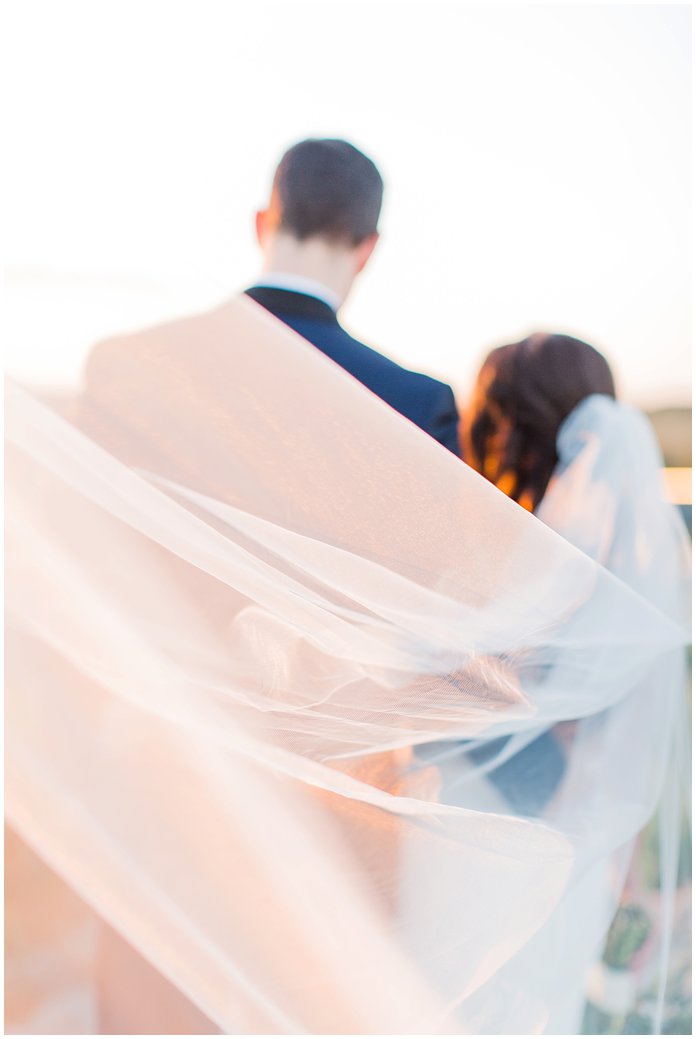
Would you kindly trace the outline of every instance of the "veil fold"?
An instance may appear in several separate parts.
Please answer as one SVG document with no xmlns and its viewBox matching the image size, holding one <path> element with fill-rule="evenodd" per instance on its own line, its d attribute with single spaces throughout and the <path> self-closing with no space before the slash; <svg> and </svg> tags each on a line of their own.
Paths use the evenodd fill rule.
<svg viewBox="0 0 696 1039">
<path fill-rule="evenodd" d="M 658 803 L 680 722 L 686 641 L 684 545 L 664 503 L 636 502 L 640 531 L 631 528 L 624 490 L 603 467 L 607 433 L 562 431 L 559 471 L 537 518 L 524 511 L 250 301 L 237 299 L 206 315 L 96 347 L 88 367 L 85 391 L 67 419 L 11 384 L 7 393 L 8 687 L 7 811 L 12 827 L 87 904 L 223 1032 L 356 1034 L 573 1031 L 585 969 L 599 950 L 618 899 L 632 841 Z M 637 471 L 655 472 L 656 458 L 630 433 Z M 601 496 L 603 529 L 577 524 L 576 502 L 596 521 Z M 636 572 L 621 564 L 626 543 L 638 562 Z"/>
</svg>

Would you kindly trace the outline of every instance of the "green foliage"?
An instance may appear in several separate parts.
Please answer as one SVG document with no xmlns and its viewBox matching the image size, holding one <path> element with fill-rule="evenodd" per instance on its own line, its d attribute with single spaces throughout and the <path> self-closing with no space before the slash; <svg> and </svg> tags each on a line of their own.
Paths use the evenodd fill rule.
<svg viewBox="0 0 696 1039">
<path fill-rule="evenodd" d="M 616 1034 L 616 1032 L 612 1027 L 613 1018 L 599 1009 L 591 1003 L 587 1003 L 585 1007 L 584 1016 L 581 1031 L 581 1035 L 595 1035 Z"/>
<path fill-rule="evenodd" d="M 692 1018 L 690 1005 L 684 1005 L 675 1015 L 666 1020 L 662 1028 L 662 1034 L 669 1035 L 692 1035 Z"/>
<path fill-rule="evenodd" d="M 628 968 L 630 961 L 646 940 L 650 931 L 650 924 L 648 916 L 640 906 L 634 905 L 620 907 L 611 926 L 607 939 L 603 958 L 607 966 L 617 969 Z"/>
<path fill-rule="evenodd" d="M 653 1022 L 649 1017 L 634 1011 L 627 1016 L 622 1034 L 652 1034 L 653 1026 Z"/>
<path fill-rule="evenodd" d="M 658 889 L 660 884 L 659 839 L 659 820 L 656 814 L 652 819 L 645 831 L 640 861 L 640 870 L 643 881 L 650 889 Z M 691 878 L 691 828 L 688 818 L 684 814 L 680 834 L 679 858 L 677 886 L 681 886 Z"/>
</svg>

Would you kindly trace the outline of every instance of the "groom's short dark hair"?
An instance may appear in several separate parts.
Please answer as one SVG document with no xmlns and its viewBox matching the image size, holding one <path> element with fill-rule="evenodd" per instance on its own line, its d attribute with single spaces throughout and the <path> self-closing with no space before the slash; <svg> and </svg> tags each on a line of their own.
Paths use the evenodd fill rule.
<svg viewBox="0 0 696 1039">
<path fill-rule="evenodd" d="M 356 246 L 376 231 L 383 196 L 383 180 L 374 162 L 347 141 L 338 139 L 307 139 L 292 146 L 283 156 L 276 171 L 273 184 L 273 193 L 280 212 L 280 226 L 300 240 L 318 236 L 333 241 L 347 241 Z"/>
</svg>

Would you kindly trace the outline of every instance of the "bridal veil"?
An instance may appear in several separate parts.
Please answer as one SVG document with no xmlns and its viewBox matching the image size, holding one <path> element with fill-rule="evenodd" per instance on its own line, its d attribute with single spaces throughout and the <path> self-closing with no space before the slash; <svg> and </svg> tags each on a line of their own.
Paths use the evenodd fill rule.
<svg viewBox="0 0 696 1039">
<path fill-rule="evenodd" d="M 687 560 L 681 534 L 667 506 L 647 490 L 660 465 L 625 413 L 576 414 L 559 447 L 561 466 L 537 519 L 523 510 L 249 300 L 235 300 L 202 317 L 97 346 L 87 369 L 85 390 L 70 416 L 61 416 L 13 384 L 7 394 L 8 591 L 6 804 L 10 825 L 76 893 L 221 1031 L 235 1033 L 527 1033 L 575 1030 L 584 972 L 599 952 L 622 889 L 633 842 L 669 789 L 663 847 L 673 858 L 674 764 L 679 759 L 685 674 Z M 636 530 L 619 493 L 629 462 L 604 470 L 608 436 L 628 445 L 648 505 Z"/>
</svg>

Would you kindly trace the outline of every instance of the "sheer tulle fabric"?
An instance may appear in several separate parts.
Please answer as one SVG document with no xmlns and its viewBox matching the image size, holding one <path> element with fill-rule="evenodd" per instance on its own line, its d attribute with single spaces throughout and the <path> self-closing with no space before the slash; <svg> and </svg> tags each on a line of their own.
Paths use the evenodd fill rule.
<svg viewBox="0 0 696 1039">
<path fill-rule="evenodd" d="M 8 391 L 8 814 L 13 827 L 78 895 L 223 1032 L 317 1033 L 576 1032 L 584 971 L 598 952 L 619 896 L 632 840 L 656 807 L 676 747 L 683 695 L 686 558 L 682 536 L 656 485 L 659 461 L 638 417 L 603 399 L 592 398 L 573 413 L 561 434 L 559 468 L 537 518 L 529 515 L 248 300 L 238 300 L 198 319 L 195 355 L 184 322 L 96 348 L 88 369 L 86 390 L 69 422 L 14 386 Z M 618 442 L 636 464 L 615 463 Z"/>
</svg>

